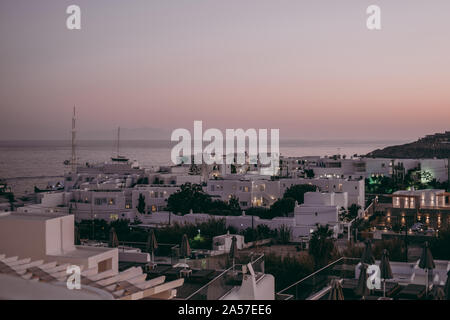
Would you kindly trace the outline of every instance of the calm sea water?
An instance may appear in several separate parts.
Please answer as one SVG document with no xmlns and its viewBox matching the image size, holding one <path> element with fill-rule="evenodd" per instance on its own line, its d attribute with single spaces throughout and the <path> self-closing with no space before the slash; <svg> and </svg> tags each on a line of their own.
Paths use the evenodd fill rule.
<svg viewBox="0 0 450 320">
<path fill-rule="evenodd" d="M 32 191 L 34 186 L 45 187 L 49 181 L 58 180 L 58 178 L 47 178 L 62 175 L 68 168 L 62 163 L 71 157 L 71 145 L 69 141 L 0 141 L 0 178 L 7 179 L 8 183 L 18 195 Z M 407 141 L 381 140 L 376 141 L 346 140 L 288 140 L 280 142 L 280 151 L 282 155 L 291 156 L 303 156 L 312 155 L 321 156 L 339 154 L 350 156 L 356 154 L 365 154 L 373 150 L 391 145 L 401 144 Z M 161 165 L 171 165 L 170 153 L 173 143 L 165 141 L 138 141 L 122 141 L 120 153 L 127 156 L 132 160 L 137 160 L 140 165 L 148 168 Z M 115 141 L 78 141 L 77 146 L 77 157 L 79 163 L 96 163 L 108 161 L 115 152 Z"/>
</svg>

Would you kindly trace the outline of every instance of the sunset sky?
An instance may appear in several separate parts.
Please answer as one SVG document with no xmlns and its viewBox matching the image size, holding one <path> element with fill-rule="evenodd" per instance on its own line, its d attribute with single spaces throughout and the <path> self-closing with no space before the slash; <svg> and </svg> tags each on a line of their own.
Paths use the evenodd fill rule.
<svg viewBox="0 0 450 320">
<path fill-rule="evenodd" d="M 153 0 L 92 0 L 50 1 L 0 0 L 0 139 L 70 139 L 71 107 L 77 105 L 79 135 L 95 139 L 95 132 L 109 131 L 119 126 L 130 129 L 149 128 L 156 134 L 141 138 L 162 138 L 176 128 L 192 128 L 194 120 L 202 120 L 206 128 L 280 128 L 280 138 L 323 139 L 336 138 L 415 139 L 421 136 L 450 129 L 450 0 L 390 0 Z M 80 5 L 82 12 L 82 31 L 66 30 L 66 7 L 71 4 Z M 380 5 L 382 12 L 382 31 L 369 31 L 366 27 L 366 8 L 372 4 Z"/>
</svg>

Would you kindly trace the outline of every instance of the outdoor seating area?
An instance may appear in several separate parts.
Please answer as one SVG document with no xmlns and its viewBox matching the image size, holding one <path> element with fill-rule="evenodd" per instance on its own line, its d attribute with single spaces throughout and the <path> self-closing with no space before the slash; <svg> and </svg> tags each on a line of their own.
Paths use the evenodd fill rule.
<svg viewBox="0 0 450 320">
<path fill-rule="evenodd" d="M 366 241 L 364 250 L 360 259 L 343 257 L 318 270 L 310 275 L 284 289 L 277 293 L 277 299 L 284 300 L 405 300 L 450 300 L 450 261 L 434 261 L 428 243 L 424 244 L 420 259 L 414 265 L 404 262 L 405 266 L 400 266 L 401 262 L 396 262 L 395 270 L 401 273 L 394 273 L 389 260 L 389 252 L 383 249 L 381 261 L 375 261 L 370 241 Z M 377 275 L 374 272 L 378 269 Z"/>
</svg>

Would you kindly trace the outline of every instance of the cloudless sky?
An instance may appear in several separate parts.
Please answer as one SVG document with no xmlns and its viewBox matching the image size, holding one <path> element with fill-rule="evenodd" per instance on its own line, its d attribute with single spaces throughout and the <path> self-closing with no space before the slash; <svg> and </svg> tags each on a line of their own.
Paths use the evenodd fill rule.
<svg viewBox="0 0 450 320">
<path fill-rule="evenodd" d="M 0 139 L 68 139 L 70 135 L 71 107 L 77 105 L 78 129 L 83 132 L 110 130 L 118 126 L 126 128 L 147 128 L 170 130 L 182 127 L 192 130 L 193 120 L 203 120 L 205 128 L 280 128 L 281 138 L 332 138 L 415 139 L 423 135 L 450 129 L 450 1 L 446 0 L 340 0 L 95 0 L 49 1 L 1 0 L 0 5 Z M 66 30 L 66 7 L 71 4 L 80 5 L 82 12 L 82 31 Z M 371 3 L 381 6 L 382 31 L 369 31 L 366 27 L 366 9 Z"/>
</svg>

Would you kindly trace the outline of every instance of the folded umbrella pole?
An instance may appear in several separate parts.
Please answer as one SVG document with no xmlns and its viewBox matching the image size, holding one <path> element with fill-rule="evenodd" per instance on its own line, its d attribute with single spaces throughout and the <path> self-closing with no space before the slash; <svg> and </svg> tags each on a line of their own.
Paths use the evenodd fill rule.
<svg viewBox="0 0 450 320">
<path fill-rule="evenodd" d="M 392 279 L 393 277 L 389 259 L 389 253 L 385 248 L 382 253 L 382 255 L 380 265 L 380 276 L 382 280 L 383 278 L 383 297 L 386 297 L 386 279 Z"/>
<path fill-rule="evenodd" d="M 425 242 L 419 262 L 419 266 L 420 268 L 425 270 L 426 278 L 426 295 L 428 295 L 429 285 L 429 270 L 433 270 L 435 268 L 435 264 L 432 255 L 428 242 Z"/>
</svg>

